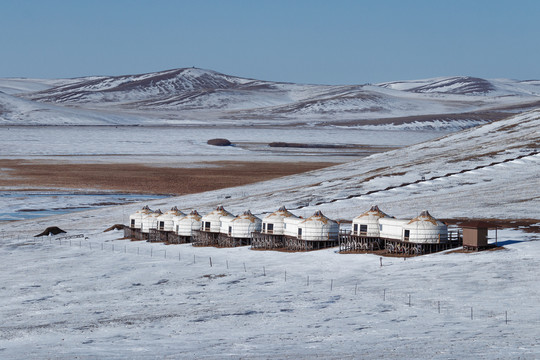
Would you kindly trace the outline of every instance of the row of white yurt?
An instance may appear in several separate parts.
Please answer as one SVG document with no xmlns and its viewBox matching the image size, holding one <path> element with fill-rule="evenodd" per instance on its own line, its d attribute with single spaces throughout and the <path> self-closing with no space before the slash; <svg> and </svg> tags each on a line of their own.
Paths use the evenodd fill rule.
<svg viewBox="0 0 540 360">
<path fill-rule="evenodd" d="M 130 227 L 132 228 L 141 229 L 142 225 L 142 222 L 143 218 L 152 213 L 154 212 L 146 205 L 142 209 L 138 210 L 133 214 L 132 213 L 129 217 L 130 223 Z"/>
<path fill-rule="evenodd" d="M 448 230 L 447 225 L 431 216 L 427 210 L 423 210 L 420 215 L 407 222 L 404 226 L 404 239 L 416 243 L 437 243 L 441 241 L 446 241 L 448 236 Z"/>
<path fill-rule="evenodd" d="M 175 231 L 175 223 L 178 219 L 187 216 L 175 206 L 168 211 L 157 217 L 157 229 L 164 231 Z"/>
<path fill-rule="evenodd" d="M 201 217 L 197 211 L 193 210 L 187 215 L 182 217 L 176 218 L 174 223 L 176 234 L 182 236 L 192 236 L 193 231 L 200 229 L 201 225 Z"/>
<path fill-rule="evenodd" d="M 369 210 L 358 216 L 353 219 L 352 224 L 352 235 L 364 236 L 369 237 L 380 237 L 379 222 L 380 218 L 389 218 L 389 216 L 380 210 L 377 205 L 373 205 Z"/>
<path fill-rule="evenodd" d="M 298 225 L 298 238 L 309 241 L 316 241 L 337 240 L 339 231 L 339 224 L 323 215 L 321 211 L 316 211 L 312 216 L 302 221 Z"/>
<path fill-rule="evenodd" d="M 216 209 L 209 213 L 205 215 L 201 218 L 201 226 L 200 230 L 207 232 L 217 233 L 221 232 L 222 223 L 227 223 L 231 221 L 236 217 L 226 210 L 220 204 Z"/>
<path fill-rule="evenodd" d="M 285 225 L 285 219 L 300 219 L 290 212 L 283 206 L 276 211 L 266 216 L 262 221 L 262 232 L 267 234 L 284 235 Z"/>
</svg>

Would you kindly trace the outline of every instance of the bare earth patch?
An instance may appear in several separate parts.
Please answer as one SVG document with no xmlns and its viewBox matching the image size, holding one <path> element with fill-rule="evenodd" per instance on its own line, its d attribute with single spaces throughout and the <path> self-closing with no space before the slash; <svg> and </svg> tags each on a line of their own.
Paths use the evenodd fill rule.
<svg viewBox="0 0 540 360">
<path fill-rule="evenodd" d="M 318 169 L 334 165 L 335 163 L 320 162 L 316 163 L 308 162 L 291 163 L 287 162 L 214 162 L 204 163 L 213 166 L 198 168 L 156 167 L 138 164 L 93 164 L 53 163 L 45 161 L 13 160 L 0 160 L 0 168 L 11 169 L 0 178 L 0 186 L 7 187 L 27 188 L 34 190 L 43 190 L 63 188 L 76 189 L 95 189 L 112 190 L 133 193 L 182 195 L 248 184 L 271 179 Z"/>
</svg>

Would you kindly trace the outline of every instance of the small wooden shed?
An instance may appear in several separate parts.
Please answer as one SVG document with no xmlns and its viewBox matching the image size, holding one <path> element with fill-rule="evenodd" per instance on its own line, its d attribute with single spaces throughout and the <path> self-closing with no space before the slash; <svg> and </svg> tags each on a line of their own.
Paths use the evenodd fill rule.
<svg viewBox="0 0 540 360">
<path fill-rule="evenodd" d="M 496 227 L 495 225 L 482 221 L 468 221 L 461 224 L 463 231 L 463 246 L 464 250 L 479 250 L 484 249 L 490 247 L 488 243 L 488 229 L 491 228 Z"/>
</svg>

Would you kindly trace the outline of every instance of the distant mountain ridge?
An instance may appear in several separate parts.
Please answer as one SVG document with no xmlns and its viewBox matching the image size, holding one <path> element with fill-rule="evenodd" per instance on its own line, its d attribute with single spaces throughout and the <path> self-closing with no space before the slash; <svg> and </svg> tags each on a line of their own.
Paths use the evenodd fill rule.
<svg viewBox="0 0 540 360">
<path fill-rule="evenodd" d="M 451 119 L 463 120 L 481 123 L 503 117 L 502 111 L 510 107 L 514 113 L 538 106 L 540 99 L 540 81 L 490 80 L 466 76 L 390 82 L 372 85 L 317 85 L 276 82 L 244 78 L 196 68 L 182 68 L 145 74 L 114 76 L 96 76 L 73 79 L 44 80 L 28 79 L 0 79 L 0 90 L 5 93 L 0 99 L 0 109 L 10 109 L 0 113 L 0 124 L 54 124 L 55 112 L 62 120 L 61 124 L 120 124 L 124 125 L 205 123 L 228 122 L 268 125 L 277 124 L 339 124 L 343 122 L 360 126 L 367 121 L 372 125 L 375 120 L 385 125 L 396 123 L 391 119 L 402 119 L 419 116 L 421 122 Z M 81 116 L 73 115 L 76 109 L 81 110 Z M 48 113 L 47 119 L 43 119 L 42 113 Z"/>
</svg>

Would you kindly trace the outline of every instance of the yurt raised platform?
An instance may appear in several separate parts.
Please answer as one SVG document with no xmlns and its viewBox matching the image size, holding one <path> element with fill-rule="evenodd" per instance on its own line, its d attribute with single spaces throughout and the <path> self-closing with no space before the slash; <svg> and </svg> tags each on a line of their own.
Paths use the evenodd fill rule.
<svg viewBox="0 0 540 360">
<path fill-rule="evenodd" d="M 374 251 L 379 250 L 384 248 L 384 241 L 379 237 L 368 236 L 360 235 L 355 235 L 350 232 L 340 232 L 339 237 L 339 252 L 353 252 Z"/>
<path fill-rule="evenodd" d="M 463 245 L 463 239 L 460 232 L 448 232 L 447 238 L 438 242 L 427 242 L 421 243 L 391 239 L 382 239 L 384 242 L 384 248 L 387 253 L 409 255 L 421 255 L 439 252 L 459 247 Z"/>
<path fill-rule="evenodd" d="M 184 236 L 176 234 L 174 231 L 168 231 L 155 229 L 151 229 L 148 238 L 148 242 L 161 242 L 169 244 L 182 244 L 191 242 L 191 236 Z"/>
</svg>

